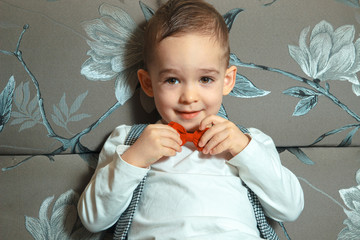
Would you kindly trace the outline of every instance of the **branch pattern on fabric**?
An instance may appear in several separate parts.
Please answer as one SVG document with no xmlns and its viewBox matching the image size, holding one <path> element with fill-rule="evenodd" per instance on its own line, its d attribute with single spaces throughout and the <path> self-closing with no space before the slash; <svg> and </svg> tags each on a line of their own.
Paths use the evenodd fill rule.
<svg viewBox="0 0 360 240">
<path fill-rule="evenodd" d="M 84 28 L 90 38 L 87 42 L 91 49 L 88 52 L 89 57 L 81 67 L 81 73 L 90 81 L 115 81 L 114 91 L 117 102 L 111 106 L 95 121 L 87 127 L 75 134 L 69 133 L 72 137 L 68 138 L 55 133 L 52 123 L 65 129 L 69 122 L 82 120 L 90 116 L 86 114 L 75 114 L 80 108 L 82 103 L 87 95 L 87 91 L 78 96 L 71 106 L 66 105 L 65 92 L 58 103 L 54 104 L 50 122 L 44 107 L 44 101 L 39 82 L 25 61 L 20 47 L 25 33 L 29 30 L 29 25 L 24 25 L 19 37 L 14 51 L 0 50 L 1 54 L 16 58 L 30 78 L 30 82 L 22 82 L 15 87 L 15 78 L 11 76 L 0 94 L 0 135 L 6 127 L 17 125 L 20 133 L 37 125 L 43 125 L 49 138 L 60 142 L 61 146 L 46 155 L 50 160 L 54 161 L 52 155 L 62 153 L 69 149 L 73 153 L 79 153 L 91 166 L 95 167 L 97 158 L 91 154 L 85 154 L 91 151 L 80 142 L 81 138 L 93 130 L 133 96 L 135 90 L 139 85 L 134 75 L 135 69 L 142 64 L 139 56 L 141 44 L 141 29 L 135 24 L 130 15 L 118 7 L 104 4 L 99 7 L 100 18 L 85 23 Z M 337 134 L 344 131 L 350 131 L 338 146 L 349 146 L 360 127 L 360 116 L 349 108 L 330 92 L 330 81 L 338 80 L 351 82 L 353 94 L 360 95 L 359 81 L 356 75 L 359 71 L 360 65 L 360 39 L 354 42 L 355 34 L 354 26 L 347 25 L 334 29 L 332 25 L 326 21 L 322 21 L 310 32 L 310 27 L 304 28 L 299 37 L 299 46 L 288 46 L 289 53 L 310 80 L 283 70 L 251 63 L 244 63 L 232 53 L 230 63 L 240 67 L 258 69 L 278 73 L 307 86 L 294 86 L 282 92 L 286 95 L 300 99 L 293 112 L 293 116 L 302 116 L 313 110 L 321 98 L 326 98 L 354 119 L 356 123 L 343 126 L 327 132 L 318 137 L 312 144 L 318 143 L 327 137 Z M 67 192 L 56 201 L 49 220 L 48 213 L 49 207 L 55 197 L 45 199 L 40 209 L 39 218 L 26 217 L 26 227 L 33 237 L 37 239 L 49 239 L 58 231 L 63 240 L 77 236 L 81 239 L 96 239 L 78 229 L 75 219 L 74 201 L 77 197 L 74 192 Z M 340 194 L 348 208 L 345 212 L 349 218 L 344 222 L 346 226 L 339 235 L 340 240 L 359 236 L 359 206 L 360 198 L 358 185 L 352 188 L 340 190 Z M 243 98 L 262 97 L 268 95 L 270 91 L 257 88 L 248 77 L 238 74 L 235 87 L 230 95 Z M 238 15 L 246 9 L 232 9 L 223 16 L 230 31 Z M 294 147 L 287 150 L 295 155 L 305 164 L 310 165 L 314 164 L 300 148 Z M 146 20 L 150 19 L 155 12 L 150 8 L 140 1 L 140 6 Z M 353 7 L 360 8 L 359 0 L 336 0 Z M 33 158 L 31 155 L 15 166 L 2 170 L 10 170 Z M 35 94 L 31 97 L 30 86 L 35 87 Z M 269 1 L 263 6 L 270 6 L 277 0 Z M 142 105 L 148 111 L 152 111 L 154 107 Z M 359 171 L 356 179 L 359 184 Z M 48 0 L 55 3 L 58 0 Z M 63 221 L 65 216 L 68 221 Z M 226 110 L 222 107 L 222 113 Z"/>
</svg>

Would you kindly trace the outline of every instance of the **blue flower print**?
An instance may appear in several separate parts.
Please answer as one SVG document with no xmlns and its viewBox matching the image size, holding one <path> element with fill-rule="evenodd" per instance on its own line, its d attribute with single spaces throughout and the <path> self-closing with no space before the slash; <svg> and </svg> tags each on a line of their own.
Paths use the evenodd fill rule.
<svg viewBox="0 0 360 240">
<path fill-rule="evenodd" d="M 88 52 L 90 58 L 85 61 L 81 68 L 81 72 L 88 80 L 97 81 L 107 81 L 115 79 L 115 94 L 119 103 L 123 104 L 132 97 L 138 83 L 136 75 L 137 70 L 142 61 L 142 48 L 143 44 L 142 37 L 142 31 L 129 15 L 120 8 L 106 4 L 100 6 L 99 11 L 101 18 L 86 22 L 84 25 L 85 30 L 90 38 L 87 42 L 91 48 Z"/>
<path fill-rule="evenodd" d="M 76 208 L 79 197 L 77 193 L 72 190 L 69 190 L 61 195 L 55 202 L 52 208 L 50 219 L 48 216 L 50 206 L 54 199 L 54 196 L 46 198 L 41 205 L 39 212 L 39 219 L 36 218 L 25 216 L 25 222 L 26 228 L 35 240 L 47 240 L 51 239 L 56 240 L 75 239 L 82 240 L 97 240 L 102 239 L 102 233 L 90 233 L 80 222 Z"/>
<path fill-rule="evenodd" d="M 345 204 L 350 210 L 344 208 L 344 212 L 349 218 L 343 221 L 346 226 L 338 235 L 338 240 L 358 239 L 360 235 L 360 168 L 356 175 L 356 179 L 358 186 L 355 186 L 348 189 L 342 189 L 339 191 L 340 195 L 343 200 Z"/>
<path fill-rule="evenodd" d="M 332 25 L 325 21 L 321 21 L 314 28 L 311 33 L 309 47 L 306 42 L 310 27 L 303 29 L 300 35 L 299 42 L 299 46 L 289 46 L 289 52 L 293 59 L 298 63 L 305 74 L 310 77 L 321 81 L 332 80 L 346 80 L 353 84 L 352 91 L 358 96 L 360 96 L 360 83 L 356 75 L 356 74 L 360 69 L 360 39 L 357 39 L 355 43 L 353 42 L 355 33 L 354 26 L 348 25 L 342 26 L 334 31 Z"/>
</svg>

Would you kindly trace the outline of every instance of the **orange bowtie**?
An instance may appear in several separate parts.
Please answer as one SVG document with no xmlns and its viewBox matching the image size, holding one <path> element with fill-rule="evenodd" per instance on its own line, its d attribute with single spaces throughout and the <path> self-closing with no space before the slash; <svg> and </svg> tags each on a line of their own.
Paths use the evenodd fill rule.
<svg viewBox="0 0 360 240">
<path fill-rule="evenodd" d="M 181 146 L 182 146 L 187 142 L 193 142 L 199 151 L 203 151 L 203 147 L 199 147 L 198 144 L 199 141 L 201 137 L 205 132 L 208 128 L 202 131 L 198 130 L 193 133 L 188 133 L 185 128 L 181 125 L 175 122 L 170 122 L 168 125 L 175 129 L 180 135 L 182 142 Z"/>
</svg>

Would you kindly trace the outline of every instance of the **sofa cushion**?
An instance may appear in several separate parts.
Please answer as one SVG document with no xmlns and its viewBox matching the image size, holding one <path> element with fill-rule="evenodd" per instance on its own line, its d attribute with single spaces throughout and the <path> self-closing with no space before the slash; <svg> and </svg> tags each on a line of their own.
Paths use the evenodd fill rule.
<svg viewBox="0 0 360 240">
<path fill-rule="evenodd" d="M 8 170 L 0 173 L 0 212 L 1 239 L 33 239 L 47 231 L 54 235 L 62 231 L 67 240 L 82 233 L 85 237 L 81 239 L 97 239 L 100 235 L 91 235 L 81 226 L 76 211 L 76 205 L 79 197 L 94 172 L 78 154 L 55 156 L 51 162 L 47 156 L 37 156 L 30 159 L 25 163 L 13 169 L 8 168 L 22 161 L 27 156 L 1 156 L 0 167 Z M 349 232 L 349 225 L 343 225 L 344 220 L 348 220 L 348 224 L 358 224 L 353 217 L 360 212 L 356 207 L 360 198 L 351 198 L 351 196 L 359 196 L 360 192 L 355 176 L 360 164 L 360 148 L 307 148 L 302 150 L 314 161 L 314 165 L 307 165 L 300 161 L 292 154 L 288 152 L 281 153 L 282 163 L 297 175 L 303 188 L 305 197 L 305 208 L 298 220 L 292 223 L 284 223 L 288 233 L 292 239 L 334 239 L 343 230 L 342 234 Z M 275 224 L 277 232 L 282 239 L 286 239 L 282 229 Z M 346 192 L 340 195 L 338 191 L 342 189 Z M 47 221 L 50 225 L 46 225 Z"/>
<path fill-rule="evenodd" d="M 136 71 L 141 65 L 141 27 L 150 12 L 158 7 L 157 0 L 144 1 L 140 6 L 138 1 L 119 1 L 108 4 L 95 0 L 85 5 L 78 3 L 71 6 L 63 1 L 42 1 L 28 0 L 0 4 L 0 14 L 5 21 L 0 28 L 1 43 L 0 52 L 1 71 L 0 88 L 4 106 L 0 115 L 0 154 L 54 154 L 99 151 L 105 139 L 114 128 L 120 124 L 154 122 L 157 118 L 151 99 L 144 96 L 137 84 Z M 231 63 L 239 66 L 236 88 L 224 101 L 225 108 L 232 121 L 247 127 L 256 127 L 273 137 L 278 146 L 307 146 L 319 139 L 316 146 L 360 146 L 358 97 L 355 93 L 360 93 L 360 86 L 356 75 L 360 61 L 356 54 L 360 49 L 357 39 L 359 34 L 356 11 L 347 3 L 354 2 L 329 0 L 288 2 L 274 1 L 211 1 L 226 19 L 229 26 L 232 57 Z M 111 29 L 108 21 L 117 22 L 114 26 L 119 32 Z M 106 55 L 106 48 L 111 48 L 111 56 Z M 123 58 L 136 60 L 127 62 L 118 60 Z M 120 44 L 116 42 L 130 42 L 134 45 Z"/>
</svg>

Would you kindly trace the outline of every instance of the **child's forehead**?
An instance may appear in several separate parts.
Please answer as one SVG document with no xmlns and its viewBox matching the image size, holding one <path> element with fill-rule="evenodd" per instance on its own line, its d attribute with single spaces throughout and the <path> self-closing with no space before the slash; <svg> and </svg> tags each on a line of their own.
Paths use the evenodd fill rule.
<svg viewBox="0 0 360 240">
<path fill-rule="evenodd" d="M 195 53 L 202 50 L 212 52 L 218 52 L 222 53 L 224 51 L 226 52 L 227 48 L 215 37 L 210 35 L 206 35 L 197 33 L 181 33 L 183 34 L 178 34 L 167 37 L 155 43 L 154 50 L 153 54 L 160 54 L 164 51 L 174 50 L 181 54 L 182 54 L 182 50 L 193 50 Z"/>
<path fill-rule="evenodd" d="M 149 62 L 149 66 L 156 67 L 156 69 L 171 69 L 192 70 L 207 69 L 205 70 L 214 69 L 220 72 L 220 69 L 227 66 L 226 61 L 227 52 L 220 43 L 208 36 L 192 35 L 186 34 L 188 35 L 179 35 L 165 38 L 160 42 L 153 53 L 151 62 Z"/>
<path fill-rule="evenodd" d="M 165 40 L 170 39 L 176 39 L 180 40 L 187 39 L 205 39 L 210 42 L 217 45 L 221 46 L 224 45 L 224 46 L 228 44 L 226 43 L 222 43 L 220 40 L 219 36 L 215 35 L 217 34 L 212 34 L 199 31 L 195 32 L 196 31 L 192 31 L 188 32 L 179 32 L 168 36 L 164 38 L 158 40 L 155 44 L 156 46 Z"/>
</svg>

